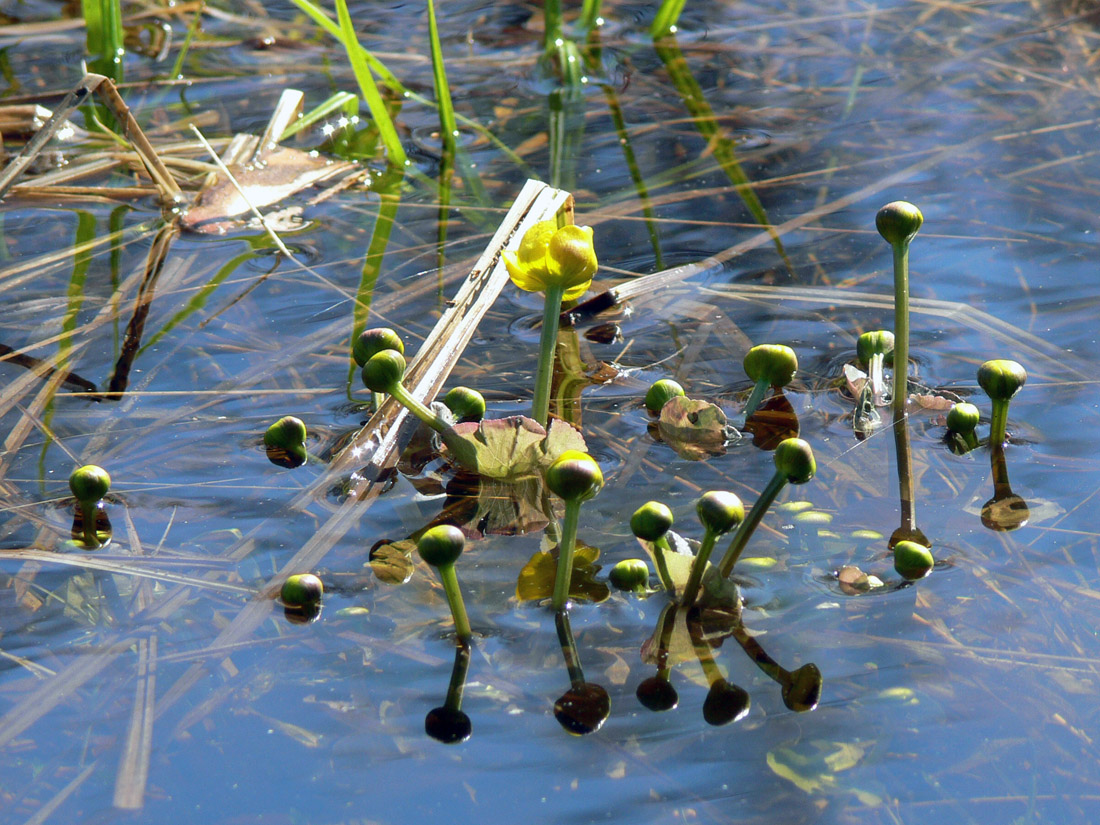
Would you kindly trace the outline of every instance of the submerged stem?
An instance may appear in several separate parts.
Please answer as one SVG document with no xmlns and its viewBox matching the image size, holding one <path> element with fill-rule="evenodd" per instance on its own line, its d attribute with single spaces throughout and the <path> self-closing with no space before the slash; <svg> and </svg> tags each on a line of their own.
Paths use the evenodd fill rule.
<svg viewBox="0 0 1100 825">
<path fill-rule="evenodd" d="M 544 313 L 540 341 L 539 360 L 535 380 L 532 408 L 532 417 L 544 428 L 547 424 L 549 409 L 549 403 L 558 330 L 564 285 L 548 285 L 545 294 Z"/>
</svg>

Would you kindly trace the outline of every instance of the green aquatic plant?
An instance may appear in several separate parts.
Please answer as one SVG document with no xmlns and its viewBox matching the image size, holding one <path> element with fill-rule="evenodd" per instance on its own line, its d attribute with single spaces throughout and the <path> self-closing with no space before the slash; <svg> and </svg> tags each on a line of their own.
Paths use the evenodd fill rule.
<svg viewBox="0 0 1100 825">
<path fill-rule="evenodd" d="M 371 357 L 377 353 L 387 350 L 394 350 L 403 355 L 405 350 L 403 342 L 396 332 L 389 328 L 373 328 L 362 331 L 355 339 L 352 346 L 352 355 L 358 367 L 362 368 Z"/>
<path fill-rule="evenodd" d="M 775 473 L 764 489 L 745 520 L 741 523 L 719 565 L 719 574 L 724 578 L 728 578 L 752 534 L 770 505 L 787 483 L 802 484 L 812 479 L 816 472 L 816 463 L 812 449 L 806 441 L 796 438 L 785 440 L 778 445 L 773 456 Z"/>
<path fill-rule="evenodd" d="M 670 509 L 661 502 L 649 501 L 637 509 L 631 516 L 630 525 L 633 534 L 644 543 L 655 545 L 652 553 L 659 578 L 663 587 L 670 592 L 674 592 L 674 585 L 663 554 L 673 552 L 666 537 L 673 523 L 673 515 Z"/>
<path fill-rule="evenodd" d="M 324 589 L 321 579 L 312 573 L 303 573 L 290 575 L 284 582 L 280 591 L 280 599 L 285 607 L 299 609 L 317 605 L 322 601 Z"/>
<path fill-rule="evenodd" d="M 681 598 L 681 604 L 689 609 L 696 601 L 709 558 L 718 537 L 728 532 L 743 521 L 745 513 L 743 505 L 739 497 L 732 493 L 723 491 L 710 491 L 701 496 L 696 505 L 696 512 L 704 528 L 704 537 L 693 564 Z"/>
<path fill-rule="evenodd" d="M 954 452 L 961 454 L 977 448 L 979 444 L 976 429 L 980 421 L 980 411 L 977 406 L 967 402 L 960 402 L 953 405 L 946 416 L 947 438 Z"/>
<path fill-rule="evenodd" d="M 989 443 L 992 446 L 1005 444 L 1009 402 L 1025 384 L 1027 379 L 1026 369 L 1016 361 L 1003 359 L 985 361 L 978 370 L 977 379 L 979 385 L 992 400 L 992 410 Z"/>
<path fill-rule="evenodd" d="M 486 402 L 481 393 L 473 389 L 463 386 L 450 389 L 443 397 L 443 403 L 451 412 L 457 422 L 478 422 L 483 419 L 486 411 Z"/>
<path fill-rule="evenodd" d="M 470 646 L 465 644 L 461 644 L 456 647 L 455 659 L 445 699 L 443 705 L 432 709 L 425 717 L 425 731 L 428 736 L 444 744 L 456 744 L 464 742 L 469 739 L 472 733 L 472 724 L 468 715 L 460 709 L 470 660 Z"/>
<path fill-rule="evenodd" d="M 612 585 L 621 591 L 644 594 L 647 588 L 650 572 L 648 565 L 644 560 L 634 558 L 620 561 L 614 565 L 609 573 L 609 580 Z"/>
<path fill-rule="evenodd" d="M 793 379 L 798 367 L 797 357 L 793 349 L 785 345 L 765 344 L 752 347 L 744 357 L 743 366 L 747 376 L 756 383 L 744 407 L 744 416 L 746 420 L 753 415 L 769 387 L 780 389 L 788 385 Z"/>
<path fill-rule="evenodd" d="M 674 397 L 684 397 L 686 394 L 683 387 L 677 382 L 671 379 L 660 379 L 652 384 L 647 391 L 644 401 L 647 411 L 654 416 L 659 415 L 665 404 Z"/>
<path fill-rule="evenodd" d="M 69 487 L 77 503 L 82 521 L 82 535 L 85 546 L 89 549 L 96 549 L 102 545 L 96 529 L 97 514 L 99 503 L 108 493 L 111 483 L 110 475 L 102 468 L 96 465 L 85 465 L 73 471 L 69 478 Z"/>
<path fill-rule="evenodd" d="M 454 623 L 456 635 L 459 641 L 464 644 L 472 637 L 472 633 L 454 566 L 464 548 L 465 539 L 461 530 L 451 525 L 439 525 L 426 530 L 417 542 L 417 550 L 424 561 L 438 570 Z"/>
<path fill-rule="evenodd" d="M 882 207 L 876 215 L 876 227 L 879 233 L 892 246 L 895 294 L 894 365 L 893 409 L 896 415 L 904 414 L 908 395 L 909 309 L 909 245 L 923 224 L 923 215 L 917 207 L 905 201 L 895 201 Z"/>
<path fill-rule="evenodd" d="M 895 335 L 886 329 L 862 333 L 857 341 L 857 357 L 868 373 L 868 380 L 871 390 L 873 405 L 881 406 L 885 395 L 884 364 L 892 363 L 895 341 Z"/>
<path fill-rule="evenodd" d="M 514 284 L 524 291 L 543 292 L 545 299 L 539 358 L 535 381 L 532 417 L 545 427 L 547 423 L 554 358 L 562 301 L 577 299 L 587 290 L 598 267 L 591 228 L 572 225 L 559 226 L 555 220 L 538 222 L 527 230 L 516 252 L 504 251 L 502 257 Z"/>
<path fill-rule="evenodd" d="M 265 432 L 263 439 L 268 459 L 277 465 L 292 468 L 299 467 L 312 457 L 306 449 L 307 429 L 302 419 L 292 416 L 284 416 L 269 426 Z"/>
<path fill-rule="evenodd" d="M 934 559 L 928 547 L 913 541 L 903 540 L 896 543 L 893 550 L 895 570 L 906 580 L 913 581 L 923 578 L 930 573 L 934 565 Z"/>
<path fill-rule="evenodd" d="M 574 551 L 581 504 L 597 495 L 602 488 L 604 481 L 600 467 L 594 459 L 586 453 L 570 450 L 562 454 L 547 469 L 544 476 L 547 489 L 565 501 L 565 514 L 558 549 L 558 556 L 552 605 L 557 612 L 566 607 L 572 571 Z"/>
</svg>

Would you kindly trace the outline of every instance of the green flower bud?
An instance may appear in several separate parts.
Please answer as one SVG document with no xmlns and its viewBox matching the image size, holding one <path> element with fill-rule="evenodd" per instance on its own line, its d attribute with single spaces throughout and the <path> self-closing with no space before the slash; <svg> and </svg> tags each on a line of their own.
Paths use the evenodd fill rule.
<svg viewBox="0 0 1100 825">
<path fill-rule="evenodd" d="M 805 483 L 812 479 L 816 472 L 816 464 L 812 449 L 806 441 L 797 438 L 785 439 L 778 446 L 774 454 L 774 463 L 777 470 L 785 475 L 790 483 L 797 484 Z"/>
<path fill-rule="evenodd" d="M 385 350 L 394 350 L 402 354 L 404 353 L 404 344 L 395 331 L 388 328 L 376 328 L 363 331 L 354 342 L 352 350 L 353 357 L 359 367 L 363 367 L 372 356 Z"/>
<path fill-rule="evenodd" d="M 486 410 L 486 403 L 484 398 L 478 391 L 461 385 L 450 390 L 443 396 L 443 403 L 451 411 L 457 422 L 477 422 L 483 420 Z"/>
<path fill-rule="evenodd" d="M 651 385 L 645 396 L 645 405 L 648 412 L 653 415 L 659 415 L 663 407 L 671 398 L 685 396 L 685 391 L 679 383 L 671 379 L 660 379 Z"/>
<path fill-rule="evenodd" d="M 1013 360 L 998 359 L 987 361 L 982 364 L 977 373 L 977 380 L 980 386 L 993 401 L 1006 401 L 1012 398 L 1026 382 L 1027 374 L 1023 366 Z"/>
<path fill-rule="evenodd" d="M 974 431 L 980 420 L 980 411 L 975 405 L 965 402 L 961 402 L 953 405 L 946 418 L 947 429 L 952 433 L 966 434 Z"/>
<path fill-rule="evenodd" d="M 602 488 L 604 481 L 602 473 L 596 461 L 588 454 L 575 450 L 566 450 L 545 470 L 545 481 L 547 486 L 554 494 L 567 501 L 585 501 L 595 496 Z"/>
<path fill-rule="evenodd" d="M 79 468 L 72 473 L 69 479 L 70 490 L 79 503 L 95 503 L 102 499 L 109 491 L 111 480 L 109 474 L 103 469 L 95 465 L 86 465 Z M 94 513 L 90 516 L 94 519 Z"/>
<path fill-rule="evenodd" d="M 452 566 L 462 553 L 465 543 L 465 538 L 460 529 L 451 525 L 440 525 L 431 528 L 423 533 L 418 542 L 417 547 L 419 553 L 425 562 L 435 567 Z"/>
<path fill-rule="evenodd" d="M 637 509 L 631 517 L 630 522 L 631 530 L 636 537 L 644 541 L 654 542 L 666 534 L 673 524 L 673 515 L 670 509 L 662 503 L 655 501 L 650 501 Z"/>
<path fill-rule="evenodd" d="M 377 353 L 370 357 L 362 369 L 361 375 L 364 385 L 373 392 L 390 393 L 392 387 L 400 382 L 406 369 L 406 363 L 403 355 L 395 350 L 388 349 Z"/>
<path fill-rule="evenodd" d="M 862 333 L 857 342 L 857 356 L 860 362 L 865 365 L 869 364 L 872 357 L 877 354 L 883 354 L 885 363 L 889 363 L 894 349 L 895 337 L 893 333 L 887 330 L 878 330 Z"/>
<path fill-rule="evenodd" d="M 268 427 L 264 435 L 264 443 L 266 447 L 274 449 L 281 449 L 294 454 L 304 454 L 306 448 L 307 430 L 306 426 L 302 420 L 293 416 L 284 416 Z"/>
<path fill-rule="evenodd" d="M 619 562 L 612 568 L 609 574 L 610 583 L 619 590 L 632 592 L 644 589 L 649 580 L 650 570 L 646 562 L 640 559 L 628 559 Z"/>
<path fill-rule="evenodd" d="M 290 575 L 282 586 L 280 593 L 281 600 L 285 606 L 295 608 L 305 607 L 318 604 L 321 600 L 323 595 L 323 585 L 321 581 L 316 575 L 310 573 Z"/>
<path fill-rule="evenodd" d="M 785 345 L 765 344 L 752 347 L 745 356 L 743 362 L 744 369 L 748 377 L 755 382 L 765 381 L 771 387 L 784 387 L 791 382 L 798 368 L 797 356 L 791 348 Z"/>
<path fill-rule="evenodd" d="M 726 533 L 741 522 L 744 518 L 744 507 L 739 497 L 732 493 L 721 491 L 711 491 L 704 494 L 698 501 L 696 505 L 697 514 L 701 522 L 707 531 L 720 535 Z"/>
<path fill-rule="evenodd" d="M 902 540 L 894 546 L 894 568 L 904 578 L 911 581 L 926 577 L 934 567 L 934 560 L 929 548 L 915 542 Z"/>
<path fill-rule="evenodd" d="M 923 216 L 920 210 L 912 204 L 904 201 L 896 201 L 886 205 L 879 210 L 876 216 L 876 227 L 882 237 L 892 246 L 907 245 L 918 232 L 923 222 Z"/>
</svg>

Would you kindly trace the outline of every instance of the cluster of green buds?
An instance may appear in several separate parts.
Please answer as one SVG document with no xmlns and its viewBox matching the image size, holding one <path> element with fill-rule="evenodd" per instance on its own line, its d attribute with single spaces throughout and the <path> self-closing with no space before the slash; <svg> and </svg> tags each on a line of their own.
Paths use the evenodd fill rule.
<svg viewBox="0 0 1100 825">
<path fill-rule="evenodd" d="M 565 513 L 558 550 L 557 567 L 552 602 L 553 610 L 560 611 L 566 607 L 572 575 L 573 559 L 581 504 L 597 495 L 604 485 L 602 472 L 597 462 L 588 454 L 575 450 L 567 450 L 548 466 L 543 477 L 547 488 L 565 502 Z"/>
<path fill-rule="evenodd" d="M 751 417 L 761 403 L 768 388 L 781 389 L 791 383 L 798 369 L 797 355 L 789 346 L 774 344 L 765 344 L 752 347 L 744 357 L 743 366 L 747 376 L 755 383 L 744 409 L 744 416 L 746 420 Z"/>
<path fill-rule="evenodd" d="M 111 483 L 110 475 L 102 468 L 96 465 L 86 465 L 77 469 L 70 475 L 69 486 L 79 508 L 82 524 L 82 538 L 86 549 L 97 549 L 103 544 L 96 528 L 98 511 L 101 501 L 108 493 Z"/>
</svg>

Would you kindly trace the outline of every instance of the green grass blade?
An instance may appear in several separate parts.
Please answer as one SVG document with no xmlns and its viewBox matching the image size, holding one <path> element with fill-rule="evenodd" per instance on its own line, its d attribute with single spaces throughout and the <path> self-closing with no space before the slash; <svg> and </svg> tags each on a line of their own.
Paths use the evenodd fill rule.
<svg viewBox="0 0 1100 825">
<path fill-rule="evenodd" d="M 346 0 L 337 0 L 336 4 L 340 30 L 340 39 L 345 48 L 349 61 L 358 83 L 363 97 L 379 130 L 382 141 L 388 152 L 391 163 L 399 167 L 407 166 L 409 162 L 394 125 L 373 77 L 365 55 L 366 50 L 361 47 L 356 37 Z"/>
<path fill-rule="evenodd" d="M 441 137 L 445 154 L 450 154 L 453 160 L 457 130 L 455 115 L 444 63 L 434 4 L 433 0 L 428 0 L 429 33 L 434 85 L 440 120 Z"/>
<path fill-rule="evenodd" d="M 650 35 L 656 39 L 665 37 L 674 33 L 674 28 L 685 5 L 686 0 L 664 0 L 659 8 L 650 28 Z"/>
<path fill-rule="evenodd" d="M 286 128 L 278 139 L 280 142 L 302 131 L 311 127 L 335 112 L 342 110 L 350 116 L 356 114 L 358 108 L 357 103 L 358 97 L 348 92 L 337 92 Z"/>
<path fill-rule="evenodd" d="M 290 0 L 317 24 L 337 40 L 343 43 L 344 39 L 340 25 L 332 20 L 328 13 L 308 0 Z M 371 68 L 381 79 L 383 83 L 394 92 L 403 95 L 407 91 L 392 72 L 368 50 L 364 48 L 353 37 L 353 43 L 362 53 L 363 57 Z"/>
</svg>

